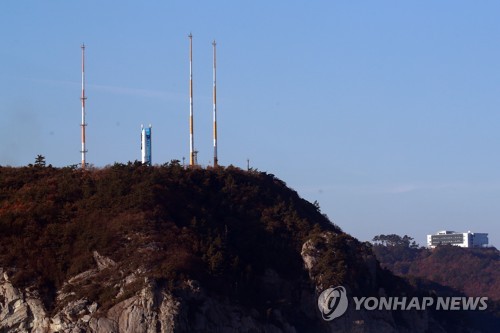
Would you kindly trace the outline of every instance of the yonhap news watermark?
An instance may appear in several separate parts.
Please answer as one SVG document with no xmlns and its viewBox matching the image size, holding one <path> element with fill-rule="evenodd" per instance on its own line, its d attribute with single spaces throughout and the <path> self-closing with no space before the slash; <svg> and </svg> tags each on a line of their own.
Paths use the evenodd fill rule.
<svg viewBox="0 0 500 333">
<path fill-rule="evenodd" d="M 341 316 L 346 312 L 348 308 L 353 306 L 355 311 L 364 310 L 371 311 L 378 310 L 423 311 L 429 309 L 437 310 L 454 311 L 460 310 L 465 311 L 486 310 L 487 306 L 488 297 L 467 297 L 457 296 L 443 297 L 439 296 L 433 297 L 408 297 L 404 296 L 400 297 L 352 297 L 350 303 L 345 287 L 341 286 L 327 288 L 318 296 L 318 307 L 325 321 L 330 321 Z"/>
</svg>

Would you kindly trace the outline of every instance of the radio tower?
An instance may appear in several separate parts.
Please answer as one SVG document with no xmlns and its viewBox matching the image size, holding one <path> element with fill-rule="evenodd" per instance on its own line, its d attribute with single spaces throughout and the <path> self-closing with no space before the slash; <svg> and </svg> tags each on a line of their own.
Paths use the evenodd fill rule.
<svg viewBox="0 0 500 333">
<path fill-rule="evenodd" d="M 82 88 L 81 99 L 82 109 L 81 132 L 81 139 L 82 143 L 81 152 L 81 159 L 82 157 L 81 168 L 85 170 L 86 164 L 86 155 L 87 151 L 86 149 L 85 134 L 85 130 L 87 125 L 85 122 L 85 103 L 86 99 L 85 94 L 85 71 L 84 62 L 85 46 L 83 43 L 81 47 L 82 53 Z"/>
<path fill-rule="evenodd" d="M 192 35 L 191 32 L 188 36 L 190 40 L 190 55 L 189 53 L 190 59 L 190 166 L 194 166 L 197 164 L 196 157 L 197 153 L 194 149 L 194 132 L 193 109 L 193 86 L 192 53 Z"/>
<path fill-rule="evenodd" d="M 217 145 L 217 120 L 216 97 L 216 41 L 214 40 L 212 44 L 213 46 L 213 137 L 214 153 L 214 157 L 213 166 L 216 167 L 218 166 Z"/>
</svg>

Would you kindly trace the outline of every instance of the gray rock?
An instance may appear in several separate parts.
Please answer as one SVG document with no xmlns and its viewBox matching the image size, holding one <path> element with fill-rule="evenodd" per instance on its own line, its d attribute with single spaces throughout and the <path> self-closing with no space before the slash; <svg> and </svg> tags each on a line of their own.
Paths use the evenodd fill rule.
<svg viewBox="0 0 500 333">
<path fill-rule="evenodd" d="M 94 251 L 96 268 L 82 273 L 69 279 L 58 292 L 56 302 L 57 313 L 49 315 L 35 291 L 21 290 L 12 285 L 5 271 L 0 268 L 0 332 L 29 333 L 81 333 L 85 332 L 100 333 L 129 333 L 220 332 L 281 332 L 294 333 L 305 330 L 294 327 L 293 322 L 285 312 L 277 308 L 269 308 L 266 319 L 254 309 L 247 309 L 225 298 L 219 299 L 206 293 L 200 283 L 192 280 L 184 281 L 182 288 L 174 295 L 167 289 L 157 285 L 147 277 L 147 272 L 143 269 L 127 275 L 118 270 L 120 265 Z M 300 304 L 297 304 L 297 313 L 316 325 L 314 330 L 324 332 L 385 332 L 389 333 L 404 332 L 445 332 L 426 312 L 417 313 L 410 311 L 404 312 L 404 321 L 411 324 L 402 327 L 397 325 L 390 311 L 355 311 L 351 306 L 344 315 L 331 322 L 323 321 L 317 309 L 317 295 L 313 288 L 305 286 L 296 291 L 290 282 L 279 275 L 276 271 L 269 269 L 259 278 L 262 286 L 272 291 L 279 290 L 281 294 L 289 295 L 293 292 L 300 296 Z M 110 308 L 106 311 L 101 305 L 84 298 L 78 298 L 74 290 L 86 285 L 90 280 L 117 292 L 109 298 Z M 314 247 L 313 242 L 307 241 L 303 244 L 301 253 L 304 264 L 317 291 L 324 287 L 317 284 L 311 273 L 317 263 L 320 250 Z M 369 272 L 367 277 L 371 283 L 376 284 L 376 262 L 372 256 L 365 259 Z M 127 294 L 134 290 L 126 287 L 132 284 L 140 283 L 138 292 Z M 329 237 L 336 237 L 332 234 L 325 233 L 321 236 L 328 242 Z M 115 277 L 112 279 L 99 279 L 100 274 Z"/>
</svg>

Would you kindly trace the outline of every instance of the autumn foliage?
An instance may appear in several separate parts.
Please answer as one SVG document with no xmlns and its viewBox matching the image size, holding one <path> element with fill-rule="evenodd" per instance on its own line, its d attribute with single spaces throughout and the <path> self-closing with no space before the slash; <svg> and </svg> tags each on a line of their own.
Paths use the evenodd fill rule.
<svg viewBox="0 0 500 333">
<path fill-rule="evenodd" d="M 420 248 L 414 243 L 410 243 L 411 238 L 400 237 L 396 235 L 381 235 L 375 237 L 373 250 L 382 266 L 390 270 L 396 275 L 423 278 L 436 283 L 453 288 L 470 296 L 486 296 L 493 300 L 500 301 L 500 253 L 495 247 L 483 248 L 463 248 L 449 245 L 439 246 L 434 249 Z M 380 236 L 384 239 L 390 238 L 395 241 L 379 242 Z"/>
<path fill-rule="evenodd" d="M 238 295 L 249 301 L 260 296 L 250 291 L 257 277 L 271 267 L 281 275 L 294 280 L 305 276 L 300 252 L 302 244 L 313 231 L 329 230 L 337 233 L 341 230 L 329 222 L 316 206 L 302 199 L 282 181 L 270 174 L 231 167 L 212 169 L 186 169 L 175 162 L 158 167 L 146 167 L 139 163 L 117 164 L 101 169 L 86 171 L 73 168 L 57 168 L 38 166 L 18 168 L 0 167 L 0 267 L 7 268 L 17 286 L 35 286 L 42 291 L 49 305 L 54 299 L 54 293 L 69 278 L 95 266 L 92 253 L 96 251 L 122 264 L 122 272 L 133 272 L 140 268 L 147 270 L 147 275 L 174 288 L 176 283 L 186 278 L 199 280 L 212 289 L 222 293 Z M 90 280 L 88 287 L 77 291 L 90 298 L 102 297 L 103 293 L 117 294 L 114 290 L 96 292 L 96 288 Z"/>
</svg>

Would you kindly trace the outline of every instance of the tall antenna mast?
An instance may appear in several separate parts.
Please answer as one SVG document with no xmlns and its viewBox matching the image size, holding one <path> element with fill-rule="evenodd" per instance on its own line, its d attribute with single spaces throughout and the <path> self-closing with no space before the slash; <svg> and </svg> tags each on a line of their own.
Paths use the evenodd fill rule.
<svg viewBox="0 0 500 333">
<path fill-rule="evenodd" d="M 212 44 L 213 46 L 213 137 L 214 153 L 214 157 L 213 166 L 216 167 L 218 166 L 217 145 L 217 119 L 216 96 L 216 41 L 214 40 Z"/>
<path fill-rule="evenodd" d="M 83 43 L 81 47 L 82 53 L 82 88 L 81 99 L 82 109 L 81 132 L 81 145 L 82 143 L 81 152 L 81 157 L 82 159 L 81 164 L 81 168 L 85 170 L 86 164 L 86 157 L 87 149 L 86 151 L 85 130 L 87 125 L 85 122 L 85 103 L 86 99 L 85 92 L 85 68 L 84 63 L 85 57 L 84 59 L 85 53 L 85 46 Z"/>
<path fill-rule="evenodd" d="M 192 35 L 191 32 L 188 36 L 190 40 L 190 55 L 189 53 L 190 59 L 190 122 L 190 166 L 192 166 L 196 165 L 196 152 L 194 149 L 194 132 L 193 109 L 193 80 L 192 57 Z"/>
</svg>

